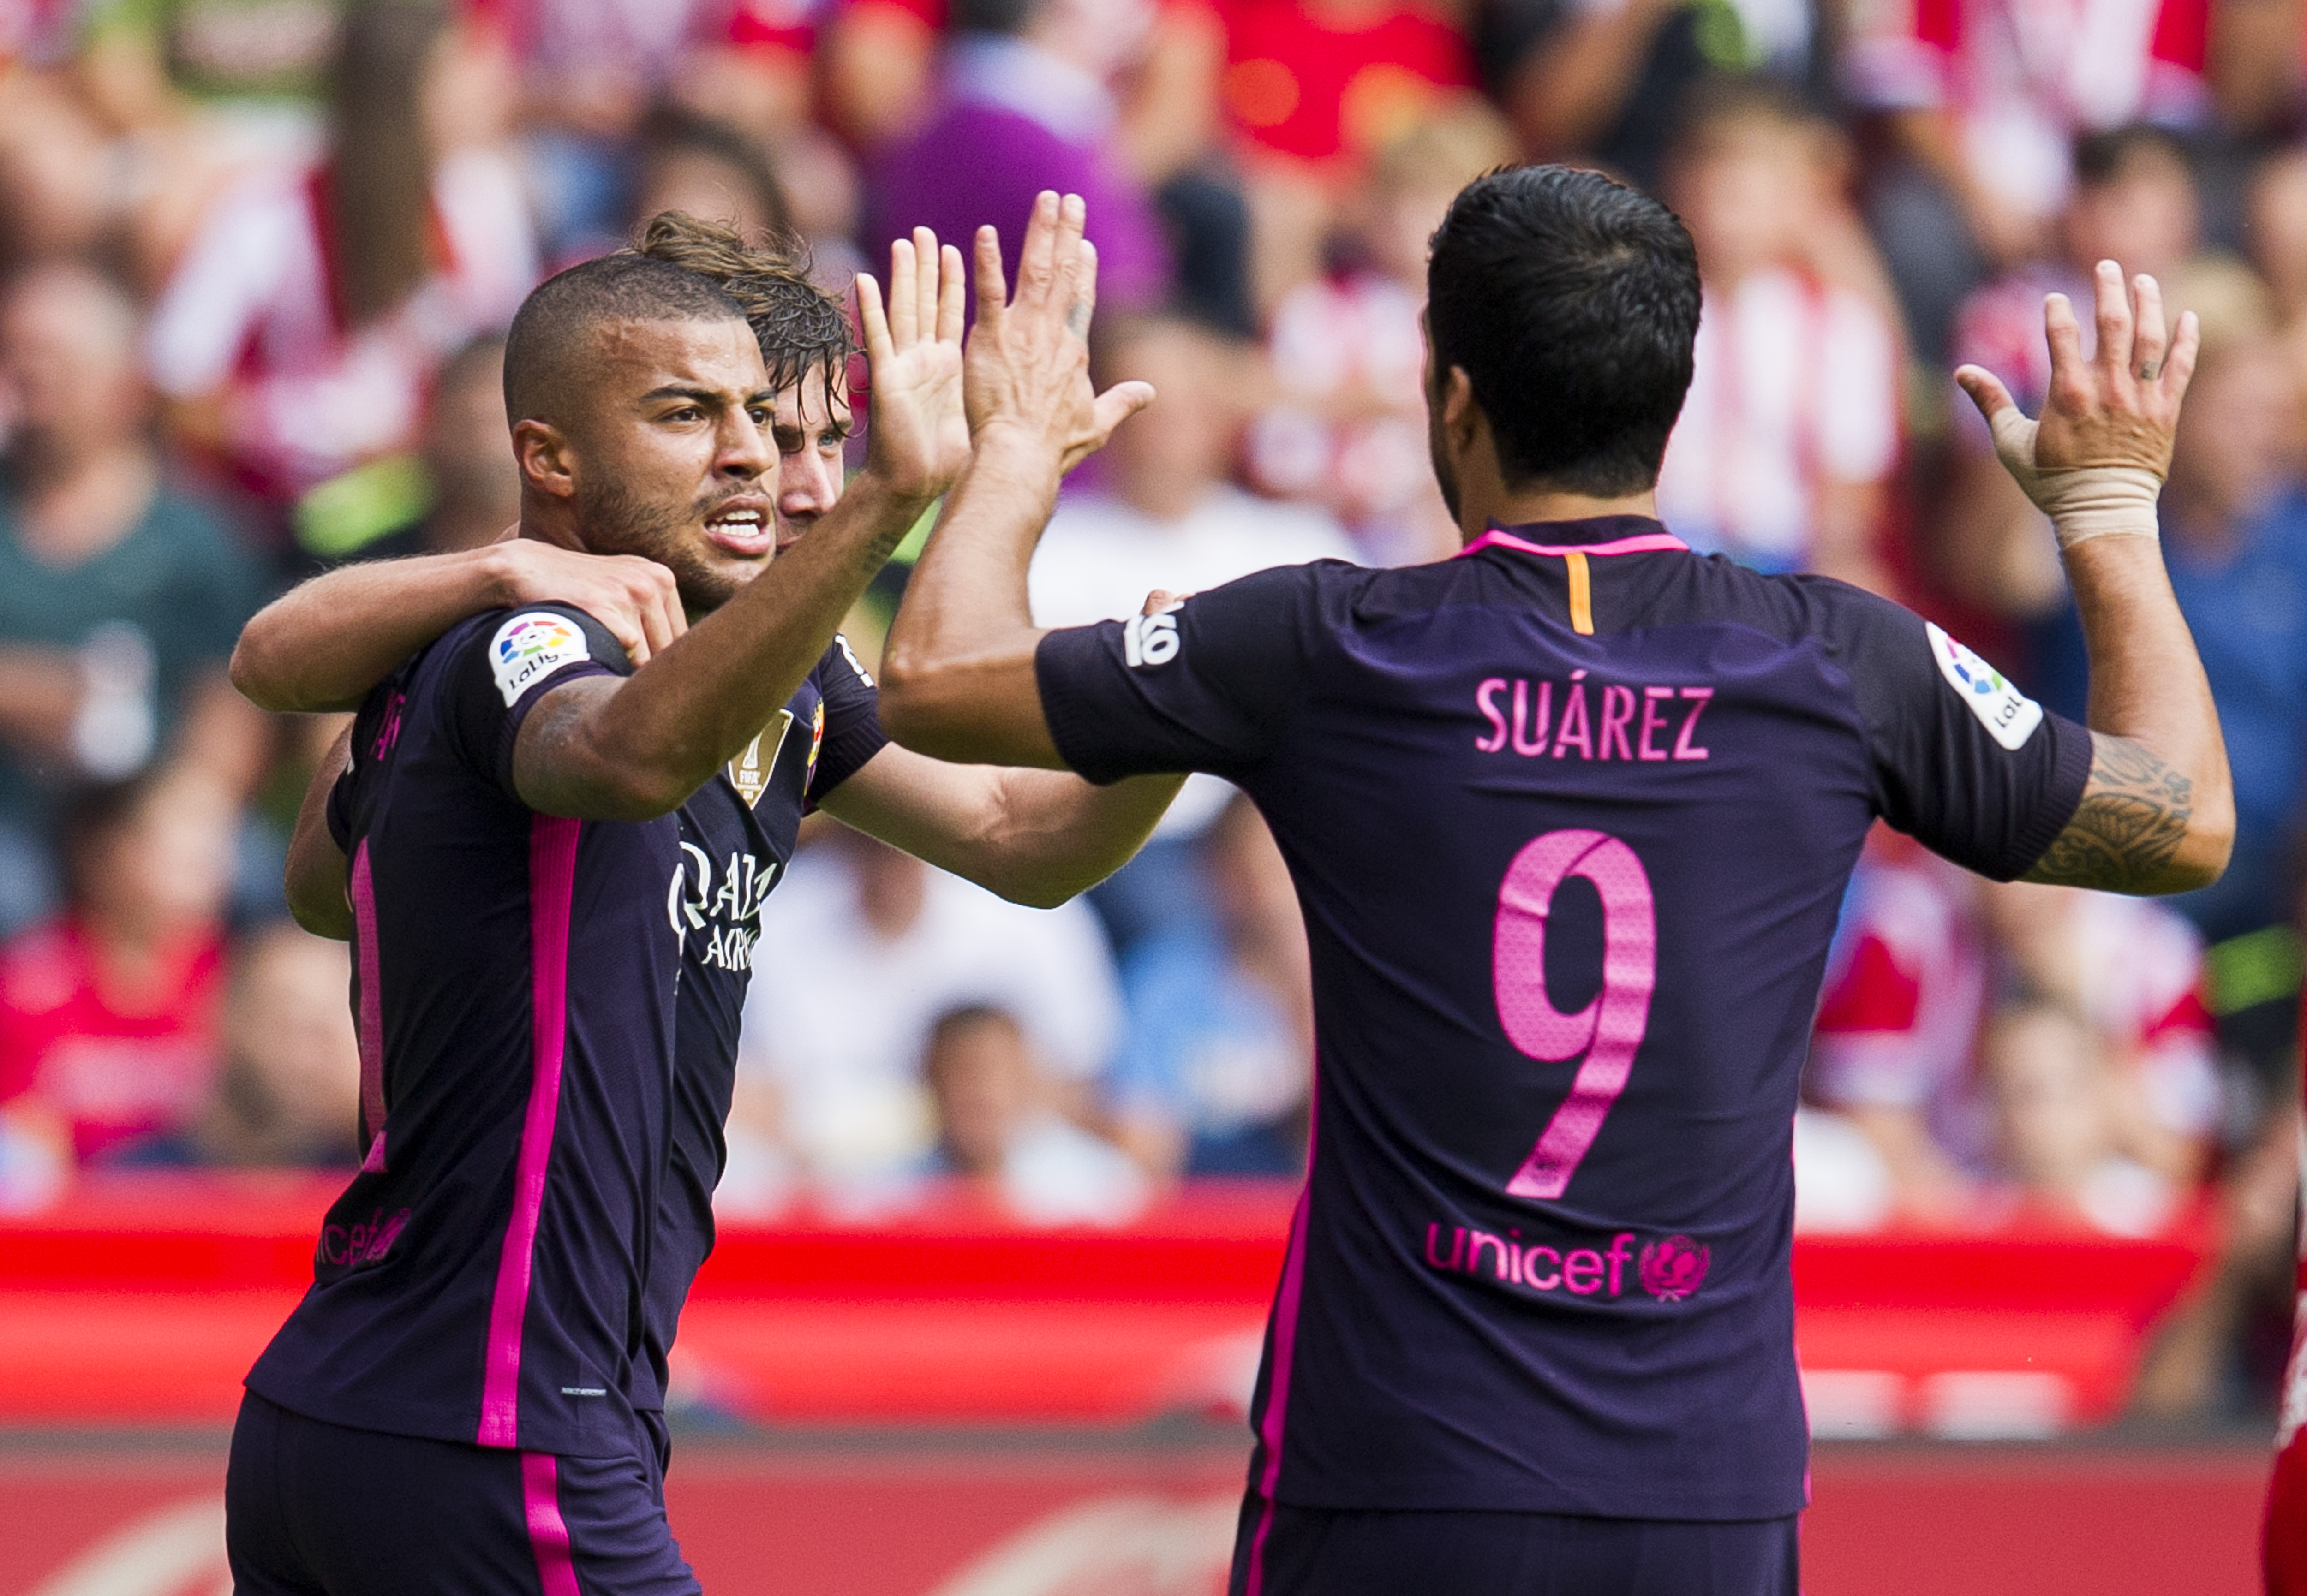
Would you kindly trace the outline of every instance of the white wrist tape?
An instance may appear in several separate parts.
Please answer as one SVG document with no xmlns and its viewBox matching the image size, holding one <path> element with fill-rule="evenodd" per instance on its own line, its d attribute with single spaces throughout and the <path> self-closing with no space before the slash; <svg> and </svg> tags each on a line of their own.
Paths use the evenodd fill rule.
<svg viewBox="0 0 2307 1596">
<path fill-rule="evenodd" d="M 2158 474 L 2139 467 L 2094 466 L 2038 473 L 2034 463 L 2037 424 L 2013 405 L 1998 412 L 1990 423 L 1999 458 L 2032 502 L 2050 518 L 2062 550 L 2094 538 L 2111 535 L 2159 537 L 2156 505 L 2162 483 Z"/>
</svg>

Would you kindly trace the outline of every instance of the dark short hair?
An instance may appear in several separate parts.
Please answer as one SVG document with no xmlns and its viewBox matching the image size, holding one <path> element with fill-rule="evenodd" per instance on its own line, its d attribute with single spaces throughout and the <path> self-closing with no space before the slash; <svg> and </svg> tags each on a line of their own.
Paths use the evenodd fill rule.
<svg viewBox="0 0 2307 1596">
<path fill-rule="evenodd" d="M 824 372 L 828 394 L 845 397 L 849 363 L 860 350 L 843 302 L 812 280 L 809 246 L 794 234 L 780 233 L 763 244 L 751 244 L 728 226 L 668 210 L 648 219 L 636 239 L 636 252 L 710 278 L 740 306 L 755 335 L 773 390 L 797 387 L 813 370 Z"/>
<path fill-rule="evenodd" d="M 2076 135 L 2071 154 L 2076 183 L 2082 188 L 2103 187 L 2126 178 L 2141 156 L 2160 156 L 2185 169 L 2190 166 L 2187 147 L 2171 132 L 2150 124 L 2133 123 L 2109 129 L 2086 131 Z"/>
<path fill-rule="evenodd" d="M 508 418 L 553 420 L 585 372 L 592 329 L 611 322 L 745 320 L 742 306 L 710 278 L 660 260 L 622 252 L 584 262 L 552 277 L 530 293 L 519 308 L 506 336 L 504 381 Z"/>
<path fill-rule="evenodd" d="M 1681 222 L 1659 202 L 1599 174 L 1553 165 L 1500 169 L 1476 180 L 1459 193 L 1431 243 L 1428 317 L 1437 389 L 1453 366 L 1464 370 L 1496 438 L 1502 469 L 1514 485 L 1536 482 L 1601 497 L 1639 491 L 1654 484 L 1667 442 L 1691 381 L 1702 294 L 1694 244 Z"/>
</svg>

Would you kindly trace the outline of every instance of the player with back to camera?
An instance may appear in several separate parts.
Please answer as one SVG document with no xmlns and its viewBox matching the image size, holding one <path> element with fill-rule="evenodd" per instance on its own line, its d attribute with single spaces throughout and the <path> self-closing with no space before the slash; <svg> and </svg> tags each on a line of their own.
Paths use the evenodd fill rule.
<svg viewBox="0 0 2307 1596">
<path fill-rule="evenodd" d="M 927 792 L 922 759 L 882 746 L 869 685 L 832 630 L 897 540 L 966 462 L 960 256 L 922 235 L 893 249 L 889 312 L 860 279 L 877 419 L 866 472 L 771 570 L 775 397 L 742 307 L 710 279 L 649 257 L 617 255 L 564 272 L 532 294 L 508 340 L 507 382 L 527 534 L 578 549 L 638 550 L 671 567 L 695 624 L 632 671 L 616 638 L 578 607 L 531 602 L 452 624 L 366 696 L 341 779 L 315 781 L 291 855 L 291 900 L 307 921 L 353 933 L 363 1057 L 364 1167 L 323 1225 L 313 1288 L 251 1374 L 227 1479 L 227 1543 L 242 1592 L 694 1592 L 662 1507 L 662 1352 L 705 1245 L 728 1081 L 712 1078 L 714 1025 L 733 1037 L 747 953 L 804 805 L 823 798 L 1041 899 L 1063 896 L 1126 857 L 1167 802 L 1170 782 L 1110 795 L 1045 772 L 967 772 Z M 1094 280 L 1077 204 L 1061 215 L 1053 195 L 1028 231 L 1026 273 L 1005 337 L 972 340 L 966 381 L 999 389 L 967 420 L 1051 436 L 1076 458 L 1146 397 L 1136 389 L 1089 399 L 1079 309 Z"/>
<path fill-rule="evenodd" d="M 1879 817 L 1980 873 L 2140 892 L 2181 892 L 2217 878 L 2232 840 L 2232 799 L 2216 712 L 2161 564 L 2154 503 L 2199 336 L 2191 318 L 2167 340 L 2157 286 L 2099 269 L 2097 358 L 2087 363 L 2065 300 L 2045 304 L 2056 377 L 2039 432 L 1984 371 L 1959 372 L 2018 478 L 2053 517 L 2092 651 L 2091 730 L 2047 715 L 1968 650 L 1900 607 L 1823 577 L 1765 576 L 1690 551 L 1655 519 L 1652 486 L 1690 376 L 1701 291 L 1690 238 L 1662 206 L 1599 175 L 1538 166 L 1486 175 L 1461 192 L 1431 243 L 1428 395 L 1434 465 L 1465 542 L 1458 558 L 1394 571 L 1324 563 L 1265 572 L 1129 621 L 1042 633 L 1030 624 L 1025 573 L 1059 462 L 1046 443 L 986 439 L 910 583 L 885 654 L 881 713 L 898 741 L 938 755 L 1071 768 L 1093 779 L 1209 770 L 1240 785 L 1271 824 L 1304 901 L 1316 986 L 1317 1076 L 1310 1174 L 1292 1226 L 1252 1410 L 1256 1443 L 1232 1568 L 1236 1596 L 1794 1595 L 1807 1441 L 1792 1340 L 1790 1121 L 1828 944 L 1865 833 Z M 979 243 L 979 294 L 999 294 Z M 991 482 L 1035 485 L 996 501 Z"/>
</svg>

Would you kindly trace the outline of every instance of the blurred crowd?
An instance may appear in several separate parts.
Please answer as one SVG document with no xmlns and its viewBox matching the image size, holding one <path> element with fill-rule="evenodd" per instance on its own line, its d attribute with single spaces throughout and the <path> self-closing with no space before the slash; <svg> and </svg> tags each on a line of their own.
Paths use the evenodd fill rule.
<svg viewBox="0 0 2307 1596">
<path fill-rule="evenodd" d="M 2206 335 L 2164 509 L 2165 548 L 2225 720 L 2240 813 L 2235 866 L 2218 886 L 2165 904 L 1973 879 L 1881 832 L 1860 867 L 1830 965 L 1797 1149 L 1805 1228 L 2041 1224 L 2121 1237 L 2208 1225 L 2217 1255 L 2149 1360 L 2140 1405 L 2175 1415 L 2249 1404 L 2286 1336 L 2307 698 L 2307 0 L 0 0 L 0 1208 L 39 1205 L 88 1166 L 348 1165 L 356 1073 L 344 952 L 287 925 L 277 877 L 296 797 L 333 725 L 262 716 L 231 692 L 225 666 L 241 622 L 284 584 L 338 561 L 476 547 L 516 518 L 496 340 L 528 286 L 675 208 L 805 250 L 833 286 L 911 226 L 1016 232 L 1039 188 L 1084 193 L 1102 266 L 1098 363 L 1162 395 L 1070 484 L 1032 573 L 1038 619 L 1074 625 L 1286 561 L 1436 559 L 1456 543 L 1427 465 L 1419 324 L 1426 237 L 1462 182 L 1516 158 L 1597 164 L 1667 198 L 1697 240 L 1706 295 L 1694 384 L 1659 485 L 1665 519 L 1694 544 L 1768 569 L 1822 571 L 1915 604 L 2070 715 L 2086 707 L 2080 636 L 2050 538 L 1945 377 L 1960 359 L 1992 367 L 2031 410 L 2046 382 L 2039 303 L 2107 255 L 2158 276 Z M 1303 1164 L 1312 1032 L 1304 935 L 1281 857 L 1254 811 L 1220 782 L 1196 777 L 1144 855 L 1085 900 L 1050 913 L 1019 909 L 820 821 L 765 916 L 722 1200 L 753 1213 L 805 1199 L 867 1214 L 961 1180 L 1037 1223 L 1119 1222 L 1180 1178 L 1292 1174 Z M 905 576 L 899 563 L 849 627 L 869 659 Z"/>
</svg>

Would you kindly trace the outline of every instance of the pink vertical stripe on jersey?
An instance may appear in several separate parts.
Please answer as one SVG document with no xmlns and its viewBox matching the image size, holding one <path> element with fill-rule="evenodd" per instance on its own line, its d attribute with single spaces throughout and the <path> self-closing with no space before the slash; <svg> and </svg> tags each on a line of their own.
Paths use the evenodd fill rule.
<svg viewBox="0 0 2307 1596">
<path fill-rule="evenodd" d="M 533 818 L 529 865 L 532 960 L 532 1078 L 514 1180 L 512 1212 L 504 1238 L 490 1319 L 478 1443 L 484 1446 L 518 1446 L 521 1353 L 535 1245 L 554 1135 L 565 1043 L 569 944 L 579 820 L 537 815 Z"/>
<path fill-rule="evenodd" d="M 1503 547 L 1537 555 L 1560 557 L 1574 552 L 1592 558 L 1651 552 L 1689 551 L 1687 543 L 1668 533 L 1642 534 L 1598 544 L 1585 545 L 1539 545 L 1495 528 L 1463 546 L 1454 558 L 1466 556 L 1489 547 Z"/>
<path fill-rule="evenodd" d="M 361 1166 L 363 1173 L 380 1173 L 385 1169 L 385 1116 L 381 1003 L 381 972 L 373 886 L 367 839 L 362 839 L 356 849 L 350 874 L 350 891 L 356 923 L 356 950 L 359 992 L 357 1019 L 361 1114 L 371 1139 Z"/>
<path fill-rule="evenodd" d="M 521 1464 L 526 1521 L 544 1596 L 582 1596 L 574 1571 L 570 1537 L 557 1500 L 557 1459 L 551 1454 L 522 1452 Z"/>
<path fill-rule="evenodd" d="M 1265 1504 L 1253 1539 L 1246 1580 L 1246 1596 L 1261 1596 L 1264 1581 L 1264 1553 L 1274 1515 L 1293 1358 L 1302 1294 L 1304 1263 L 1318 1122 L 1319 1067 L 1309 1105 L 1307 1179 L 1295 1210 L 1274 1313 L 1274 1353 L 1265 1410 L 1260 1416 L 1259 1435 L 1266 1456 L 1257 1488 Z"/>
</svg>

